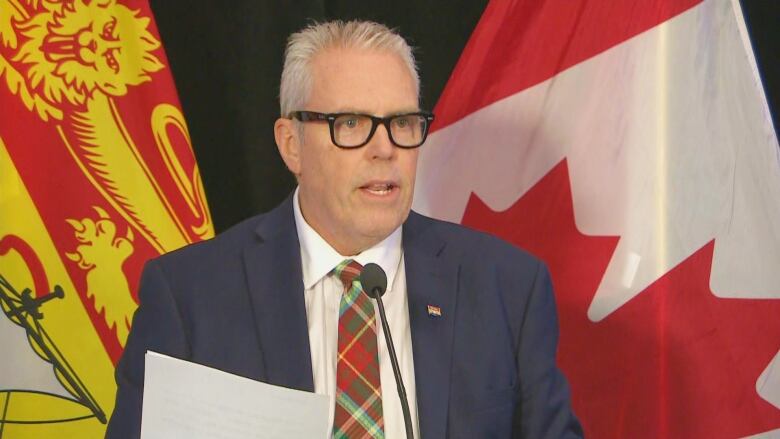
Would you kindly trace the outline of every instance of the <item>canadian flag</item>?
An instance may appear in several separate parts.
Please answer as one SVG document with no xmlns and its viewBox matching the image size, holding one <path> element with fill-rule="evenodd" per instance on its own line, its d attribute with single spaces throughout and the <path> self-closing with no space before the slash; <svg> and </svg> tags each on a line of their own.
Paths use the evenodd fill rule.
<svg viewBox="0 0 780 439">
<path fill-rule="evenodd" d="M 436 108 L 437 123 L 420 156 L 415 208 L 419 212 L 489 231 L 533 252 L 549 264 L 555 288 L 561 327 L 559 362 L 571 382 L 574 407 L 590 438 L 780 438 L 780 153 L 738 0 L 646 0 L 638 2 L 599 0 L 491 1 L 474 31 Z"/>
</svg>

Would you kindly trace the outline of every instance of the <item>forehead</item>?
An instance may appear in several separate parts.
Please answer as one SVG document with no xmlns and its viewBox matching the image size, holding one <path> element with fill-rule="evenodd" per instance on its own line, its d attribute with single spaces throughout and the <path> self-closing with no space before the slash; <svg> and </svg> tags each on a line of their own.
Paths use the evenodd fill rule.
<svg viewBox="0 0 780 439">
<path fill-rule="evenodd" d="M 329 112 L 356 111 L 379 115 L 418 110 L 418 99 L 413 78 L 407 66 L 399 55 L 385 50 L 345 48 L 324 49 L 314 57 L 311 64 L 312 86 L 307 109 L 315 111 Z"/>
</svg>

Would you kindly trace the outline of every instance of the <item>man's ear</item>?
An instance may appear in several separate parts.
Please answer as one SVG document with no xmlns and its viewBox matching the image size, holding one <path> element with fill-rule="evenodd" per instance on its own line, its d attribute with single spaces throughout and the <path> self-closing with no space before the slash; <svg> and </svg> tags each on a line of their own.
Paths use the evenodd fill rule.
<svg viewBox="0 0 780 439">
<path fill-rule="evenodd" d="M 274 134 L 276 143 L 280 154 L 288 169 L 297 177 L 300 173 L 301 166 L 300 161 L 301 140 L 294 120 L 283 118 L 278 118 L 274 125 Z"/>
</svg>

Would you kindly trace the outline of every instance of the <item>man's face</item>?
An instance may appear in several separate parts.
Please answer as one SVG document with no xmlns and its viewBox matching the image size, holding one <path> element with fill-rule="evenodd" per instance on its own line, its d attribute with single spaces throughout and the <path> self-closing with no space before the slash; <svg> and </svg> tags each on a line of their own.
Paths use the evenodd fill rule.
<svg viewBox="0 0 780 439">
<path fill-rule="evenodd" d="M 288 165 L 298 178 L 301 209 L 306 221 L 341 254 L 350 255 L 355 254 L 379 242 L 404 222 L 410 211 L 415 180 L 418 149 L 404 149 L 394 146 L 390 141 L 385 127 L 380 125 L 367 145 L 354 149 L 341 149 L 332 143 L 327 122 L 309 122 L 304 124 L 304 135 L 300 142 L 297 161 Z M 418 107 L 418 99 L 410 72 L 399 56 L 388 52 L 356 49 L 328 49 L 317 55 L 312 62 L 313 82 L 309 101 L 303 110 L 326 113 L 351 112 L 384 116 L 416 111 Z"/>
</svg>

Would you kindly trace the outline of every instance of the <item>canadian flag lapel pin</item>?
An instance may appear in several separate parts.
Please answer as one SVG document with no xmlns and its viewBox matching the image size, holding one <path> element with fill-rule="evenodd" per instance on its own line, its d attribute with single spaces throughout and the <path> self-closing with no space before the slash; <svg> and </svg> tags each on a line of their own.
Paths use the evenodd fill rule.
<svg viewBox="0 0 780 439">
<path fill-rule="evenodd" d="M 441 308 L 437 306 L 431 305 L 427 305 L 427 311 L 429 316 L 436 317 L 441 317 L 442 315 Z"/>
</svg>

